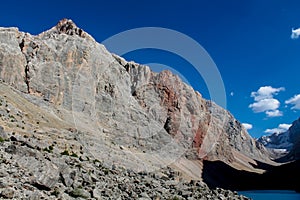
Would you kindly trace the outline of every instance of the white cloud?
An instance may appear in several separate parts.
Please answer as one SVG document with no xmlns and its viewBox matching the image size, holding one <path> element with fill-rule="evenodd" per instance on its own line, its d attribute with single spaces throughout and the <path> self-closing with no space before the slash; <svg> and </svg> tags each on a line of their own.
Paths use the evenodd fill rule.
<svg viewBox="0 0 300 200">
<path fill-rule="evenodd" d="M 271 111 L 266 111 L 266 115 L 269 117 L 276 117 L 283 116 L 283 115 L 282 111 L 277 110 L 273 110 Z"/>
<path fill-rule="evenodd" d="M 287 130 L 291 127 L 292 124 L 279 124 L 279 128 Z"/>
<path fill-rule="evenodd" d="M 257 92 L 251 92 L 251 97 L 255 97 L 254 98 L 255 101 L 259 101 L 265 99 L 272 99 L 274 95 L 277 95 L 280 91 L 284 91 L 285 89 L 284 87 L 276 88 L 274 88 L 270 86 L 263 86 L 262 88 L 261 86 Z"/>
<path fill-rule="evenodd" d="M 234 92 L 232 92 L 231 91 L 230 96 L 234 96 Z"/>
<path fill-rule="evenodd" d="M 282 112 L 278 110 L 280 104 L 279 100 L 275 99 L 274 96 L 278 94 L 280 92 L 285 90 L 285 88 L 284 87 L 274 88 L 270 86 L 262 86 L 264 87 L 260 87 L 256 92 L 251 92 L 251 97 L 255 98 L 254 99 L 254 103 L 250 104 L 249 107 L 250 108 L 256 113 L 265 112 L 268 118 L 269 117 L 276 117 L 281 116 L 284 114 Z"/>
<path fill-rule="evenodd" d="M 262 99 L 262 100 L 255 102 L 254 103 L 249 105 L 249 108 L 253 108 L 251 109 L 256 113 L 268 111 L 273 111 L 279 108 L 280 104 L 280 102 L 276 99 Z"/>
<path fill-rule="evenodd" d="M 280 125 L 276 128 L 271 129 L 267 129 L 263 132 L 268 133 L 281 133 L 287 131 L 292 124 L 278 124 Z"/>
<path fill-rule="evenodd" d="M 299 38 L 300 34 L 300 28 L 296 29 L 292 29 L 291 39 L 292 37 L 292 39 L 296 39 Z"/>
<path fill-rule="evenodd" d="M 246 130 L 249 130 L 253 128 L 253 125 L 248 123 L 242 123 L 242 124 Z"/>
<path fill-rule="evenodd" d="M 285 101 L 286 104 L 290 104 L 295 105 L 291 108 L 293 109 L 297 109 L 300 110 L 300 94 L 296 95 L 288 100 Z"/>
</svg>

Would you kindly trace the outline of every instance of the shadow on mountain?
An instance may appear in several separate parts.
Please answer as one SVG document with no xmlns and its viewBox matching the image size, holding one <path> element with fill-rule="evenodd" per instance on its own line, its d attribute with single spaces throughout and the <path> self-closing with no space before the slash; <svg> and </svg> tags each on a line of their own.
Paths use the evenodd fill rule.
<svg viewBox="0 0 300 200">
<path fill-rule="evenodd" d="M 207 184 L 210 188 L 214 188 L 218 187 L 237 191 L 246 190 L 294 190 L 300 193 L 300 185 L 296 184 L 300 179 L 300 160 L 278 166 L 273 166 L 266 164 L 262 163 L 258 163 L 257 167 L 261 167 L 267 171 L 262 174 L 253 173 L 241 170 L 237 170 L 220 161 L 203 161 L 203 179 Z"/>
</svg>

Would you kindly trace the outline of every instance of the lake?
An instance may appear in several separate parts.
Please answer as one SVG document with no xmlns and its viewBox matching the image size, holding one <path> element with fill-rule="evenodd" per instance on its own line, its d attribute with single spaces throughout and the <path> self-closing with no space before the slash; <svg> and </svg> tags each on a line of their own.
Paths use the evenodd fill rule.
<svg viewBox="0 0 300 200">
<path fill-rule="evenodd" d="M 274 200 L 300 200 L 300 193 L 296 193 L 295 191 L 283 190 L 257 190 L 253 191 L 239 191 L 238 193 L 245 196 L 252 198 L 254 200 L 267 200 L 265 199 Z"/>
</svg>

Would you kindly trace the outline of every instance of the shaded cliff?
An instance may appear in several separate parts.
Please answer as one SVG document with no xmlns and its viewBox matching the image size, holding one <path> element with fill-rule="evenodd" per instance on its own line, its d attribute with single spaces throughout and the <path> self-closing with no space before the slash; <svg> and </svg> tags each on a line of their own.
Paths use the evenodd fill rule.
<svg viewBox="0 0 300 200">
<path fill-rule="evenodd" d="M 224 163 L 220 161 L 210 162 L 212 161 L 204 161 L 203 174 L 203 180 L 207 183 L 209 187 L 213 188 L 220 187 L 227 189 L 236 190 L 294 190 L 300 193 L 300 188 L 298 184 L 296 184 L 300 177 L 299 166 L 300 168 L 300 161 L 299 160 L 288 163 L 278 166 L 269 165 L 264 163 L 259 163 L 258 167 L 266 170 L 263 174 L 259 174 L 242 170 L 237 170 Z"/>
</svg>

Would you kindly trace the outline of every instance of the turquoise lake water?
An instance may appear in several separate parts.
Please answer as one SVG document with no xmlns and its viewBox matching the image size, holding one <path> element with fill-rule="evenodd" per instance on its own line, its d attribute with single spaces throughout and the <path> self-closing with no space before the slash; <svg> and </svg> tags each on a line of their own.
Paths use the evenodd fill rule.
<svg viewBox="0 0 300 200">
<path fill-rule="evenodd" d="M 293 191 L 279 190 L 262 190 L 260 191 L 242 191 L 238 192 L 238 193 L 251 198 L 254 200 L 300 200 L 300 193 L 297 193 Z"/>
</svg>

